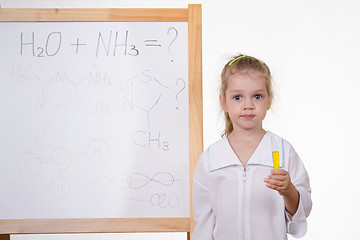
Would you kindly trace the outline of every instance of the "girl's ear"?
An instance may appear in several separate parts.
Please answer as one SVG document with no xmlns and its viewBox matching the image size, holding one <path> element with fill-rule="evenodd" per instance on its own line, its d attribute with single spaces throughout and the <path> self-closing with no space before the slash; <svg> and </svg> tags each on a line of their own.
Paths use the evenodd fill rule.
<svg viewBox="0 0 360 240">
<path fill-rule="evenodd" d="M 227 109 L 225 96 L 222 96 L 220 93 L 219 96 L 219 100 L 221 107 L 224 112 L 228 112 Z"/>
<path fill-rule="evenodd" d="M 271 103 L 269 103 L 267 109 L 268 110 L 270 110 L 271 106 Z"/>
<path fill-rule="evenodd" d="M 270 98 L 268 103 L 267 110 L 270 110 L 273 100 L 274 99 Z"/>
</svg>

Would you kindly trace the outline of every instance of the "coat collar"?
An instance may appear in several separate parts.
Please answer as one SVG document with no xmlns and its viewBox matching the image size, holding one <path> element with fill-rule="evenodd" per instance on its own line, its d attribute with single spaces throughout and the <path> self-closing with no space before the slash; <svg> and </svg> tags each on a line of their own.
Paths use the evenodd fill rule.
<svg viewBox="0 0 360 240">
<path fill-rule="evenodd" d="M 233 165 L 243 165 L 240 161 L 233 150 L 226 136 L 224 138 L 211 145 L 208 149 L 208 167 L 209 171 L 214 171 L 226 167 Z M 276 135 L 268 131 L 263 137 L 256 149 L 248 161 L 247 166 L 252 165 L 262 165 L 266 166 L 273 167 L 272 153 L 271 142 L 271 135 Z"/>
</svg>

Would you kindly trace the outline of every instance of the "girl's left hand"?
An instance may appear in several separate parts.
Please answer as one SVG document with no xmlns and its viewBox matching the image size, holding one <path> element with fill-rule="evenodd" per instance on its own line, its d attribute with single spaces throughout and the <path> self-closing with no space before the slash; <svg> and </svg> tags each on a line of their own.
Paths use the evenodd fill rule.
<svg viewBox="0 0 360 240">
<path fill-rule="evenodd" d="M 264 179 L 265 182 L 267 187 L 274 190 L 278 191 L 278 192 L 283 198 L 285 203 L 285 207 L 288 212 L 292 215 L 294 215 L 297 211 L 300 198 L 299 194 L 295 186 L 292 184 L 291 179 L 289 174 L 286 170 L 282 169 L 272 169 L 271 171 L 271 175 L 269 175 L 269 177 Z"/>
<path fill-rule="evenodd" d="M 291 181 L 289 173 L 286 170 L 282 169 L 272 169 L 271 171 L 271 175 L 268 176 L 268 178 L 265 178 L 264 181 L 266 183 L 266 187 L 278 191 L 281 196 L 286 196 L 290 194 L 294 189 L 293 190 L 294 187 Z"/>
</svg>

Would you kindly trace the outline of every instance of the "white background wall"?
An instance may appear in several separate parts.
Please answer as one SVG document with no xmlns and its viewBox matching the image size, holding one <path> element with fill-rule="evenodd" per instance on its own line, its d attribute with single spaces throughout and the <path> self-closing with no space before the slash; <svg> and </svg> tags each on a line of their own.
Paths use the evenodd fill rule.
<svg viewBox="0 0 360 240">
<path fill-rule="evenodd" d="M 217 90 L 220 72 L 228 57 L 240 52 L 260 58 L 266 62 L 271 68 L 276 86 L 276 97 L 275 102 L 265 121 L 265 128 L 277 133 L 290 141 L 302 158 L 309 173 L 312 187 L 313 209 L 308 221 L 308 233 L 303 239 L 311 240 L 326 239 L 359 239 L 360 191 L 359 185 L 360 181 L 356 175 L 360 168 L 359 145 L 360 130 L 359 126 L 360 118 L 360 56 L 360 2 L 353 0 L 305 0 L 301 1 L 287 0 L 224 0 L 220 1 L 202 0 L 195 1 L 171 0 L 91 0 L 0 0 L 1 8 L 21 7 L 26 8 L 57 8 L 80 7 L 99 8 L 120 7 L 162 8 L 163 7 L 186 8 L 188 3 L 201 3 L 203 8 L 203 81 L 204 115 L 204 148 L 219 138 L 222 127 L 222 121 L 219 112 Z M 186 234 L 182 233 L 167 234 L 102 234 L 69 236 L 65 235 L 51 235 L 11 236 L 16 240 L 89 239 L 186 239 Z"/>
</svg>

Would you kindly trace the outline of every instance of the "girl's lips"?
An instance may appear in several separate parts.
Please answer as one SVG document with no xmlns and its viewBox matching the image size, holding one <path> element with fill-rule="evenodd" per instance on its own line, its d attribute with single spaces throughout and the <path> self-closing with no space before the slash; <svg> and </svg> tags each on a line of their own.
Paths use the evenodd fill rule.
<svg viewBox="0 0 360 240">
<path fill-rule="evenodd" d="M 254 118 L 255 115 L 241 115 L 241 117 L 246 119 L 250 119 Z"/>
</svg>

